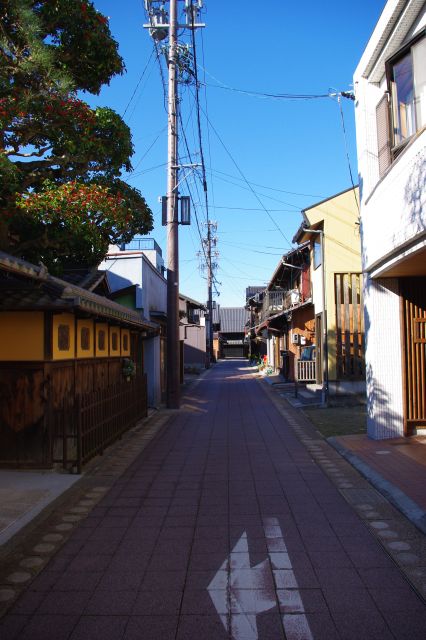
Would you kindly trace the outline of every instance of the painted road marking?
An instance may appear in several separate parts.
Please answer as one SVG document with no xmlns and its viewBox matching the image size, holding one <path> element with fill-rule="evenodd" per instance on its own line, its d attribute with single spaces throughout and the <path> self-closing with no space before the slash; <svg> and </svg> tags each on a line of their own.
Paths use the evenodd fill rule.
<svg viewBox="0 0 426 640">
<path fill-rule="evenodd" d="M 268 551 L 268 558 L 251 568 L 248 544 L 247 533 L 244 532 L 209 584 L 208 592 L 225 629 L 234 640 L 258 640 L 258 632 L 256 620 L 257 614 L 271 610 L 279 604 L 283 613 L 283 624 L 288 640 L 314 640 L 304 609 L 303 603 L 284 538 L 277 518 L 265 518 L 264 528 Z M 271 568 L 275 577 L 277 592 L 271 579 Z"/>
<path fill-rule="evenodd" d="M 269 573 L 269 563 L 267 559 L 252 568 L 250 564 L 247 536 L 246 532 L 244 532 L 233 549 L 229 557 L 225 560 L 208 586 L 209 594 L 227 632 L 231 632 L 232 636 L 235 640 L 258 640 L 258 635 L 256 621 L 256 614 L 273 609 L 277 603 L 275 595 L 267 581 Z M 225 591 L 223 587 L 223 571 L 227 571 L 227 587 Z"/>
<path fill-rule="evenodd" d="M 280 607 L 283 612 L 282 618 L 287 640 L 313 640 L 313 636 L 306 616 L 304 611 L 304 607 L 296 577 L 292 568 L 291 559 L 287 549 L 282 531 L 277 518 L 264 518 L 264 528 L 268 551 L 269 558 L 274 571 L 275 580 L 277 585 L 277 591 Z"/>
</svg>

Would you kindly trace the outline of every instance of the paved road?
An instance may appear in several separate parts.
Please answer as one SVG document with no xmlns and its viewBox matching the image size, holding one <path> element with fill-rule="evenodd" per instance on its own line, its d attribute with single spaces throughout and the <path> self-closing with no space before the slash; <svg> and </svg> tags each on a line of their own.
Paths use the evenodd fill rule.
<svg viewBox="0 0 426 640">
<path fill-rule="evenodd" d="M 426 638 L 426 609 L 403 575 L 294 434 L 291 424 L 276 410 L 243 361 L 229 361 L 220 364 L 188 392 L 183 409 L 172 416 L 165 429 L 144 450 L 81 524 L 0 622 L 1 640 L 222 640 L 289 640 L 352 639 L 357 640 L 422 639 Z"/>
</svg>

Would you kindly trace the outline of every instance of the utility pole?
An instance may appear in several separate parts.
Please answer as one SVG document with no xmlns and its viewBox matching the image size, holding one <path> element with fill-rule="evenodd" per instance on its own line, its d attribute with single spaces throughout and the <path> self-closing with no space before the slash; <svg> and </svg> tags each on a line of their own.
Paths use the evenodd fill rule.
<svg viewBox="0 0 426 640">
<path fill-rule="evenodd" d="M 212 288 L 213 277 L 212 270 L 211 231 L 211 224 L 208 220 L 207 229 L 207 270 L 208 298 L 208 308 L 209 324 L 207 345 L 208 349 L 207 354 L 207 366 L 210 367 L 213 360 L 213 311 Z"/>
<path fill-rule="evenodd" d="M 167 243 L 167 388 L 166 395 L 168 408 L 176 409 L 180 407 L 180 352 L 179 319 L 179 274 L 178 215 L 179 199 L 178 188 L 179 184 L 178 175 L 180 166 L 178 160 L 178 112 L 179 106 L 178 89 L 180 50 L 178 40 L 178 29 L 193 29 L 206 26 L 194 21 L 202 7 L 202 0 L 185 0 L 186 23 L 178 24 L 178 0 L 169 0 L 169 13 L 165 9 L 163 0 L 145 0 L 145 6 L 150 22 L 145 25 L 156 42 L 168 38 L 167 62 L 168 66 L 168 138 L 167 187 L 166 227 Z M 184 221 L 181 207 L 181 224 L 189 224 L 189 219 Z M 199 165 L 187 165 L 192 169 Z"/>
<path fill-rule="evenodd" d="M 217 222 L 213 222 L 209 220 L 204 224 L 207 228 L 207 234 L 203 241 L 203 245 L 205 248 L 204 253 L 199 252 L 198 256 L 201 260 L 201 270 L 207 269 L 207 292 L 208 298 L 207 302 L 208 316 L 208 329 L 206 337 L 206 366 L 209 367 L 213 361 L 213 288 L 214 272 L 217 267 L 217 262 L 212 260 L 217 258 L 220 254 L 212 247 L 216 247 L 217 237 L 215 234 L 217 230 Z M 206 264 L 202 260 L 203 255 L 206 259 Z"/>
<path fill-rule="evenodd" d="M 167 408 L 180 408 L 180 352 L 179 329 L 179 260 L 178 237 L 178 195 L 177 191 L 178 179 L 178 110 L 177 79 L 177 0 L 170 0 L 169 27 L 168 74 L 168 163 L 167 192 L 167 290 Z"/>
</svg>

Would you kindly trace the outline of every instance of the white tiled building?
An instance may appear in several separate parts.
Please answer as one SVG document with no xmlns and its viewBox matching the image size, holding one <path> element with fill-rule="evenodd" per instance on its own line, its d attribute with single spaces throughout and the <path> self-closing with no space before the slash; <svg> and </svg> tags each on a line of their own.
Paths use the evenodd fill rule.
<svg viewBox="0 0 426 640">
<path fill-rule="evenodd" d="M 363 268 L 365 279 L 366 362 L 368 407 L 368 434 L 377 439 L 413 434 L 426 427 L 426 7 L 424 0 L 388 0 L 354 74 L 358 160 L 361 201 L 361 221 Z"/>
</svg>

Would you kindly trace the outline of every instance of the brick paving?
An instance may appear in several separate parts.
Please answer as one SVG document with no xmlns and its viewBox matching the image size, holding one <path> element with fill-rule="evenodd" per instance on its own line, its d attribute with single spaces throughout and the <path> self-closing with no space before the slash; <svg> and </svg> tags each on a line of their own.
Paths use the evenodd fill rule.
<svg viewBox="0 0 426 640">
<path fill-rule="evenodd" d="M 426 512 L 426 493 L 425 489 L 426 473 L 426 436 L 421 436 L 406 438 L 399 438 L 377 441 L 362 435 L 352 435 L 341 437 L 336 437 L 335 440 L 349 451 L 365 462 L 385 479 L 399 488 L 402 492 L 416 503 L 421 508 Z"/>
<path fill-rule="evenodd" d="M 262 640 L 381 639 L 413 640 L 426 638 L 426 607 L 406 578 L 343 495 L 344 482 L 339 490 L 293 431 L 294 418 L 278 411 L 242 360 L 221 363 L 189 390 L 180 412 L 173 413 L 165 427 L 104 494 L 0 622 L 1 640 L 110 640 L 191 640 L 206 639 Z"/>
</svg>

